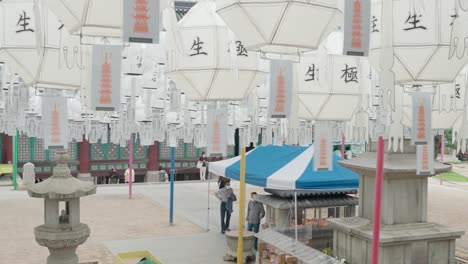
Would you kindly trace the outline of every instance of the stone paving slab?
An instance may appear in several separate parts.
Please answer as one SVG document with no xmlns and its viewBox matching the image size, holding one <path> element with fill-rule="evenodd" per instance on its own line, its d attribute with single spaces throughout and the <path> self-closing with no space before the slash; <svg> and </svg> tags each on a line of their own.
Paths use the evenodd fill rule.
<svg viewBox="0 0 468 264">
<path fill-rule="evenodd" d="M 441 186 L 438 179 L 430 179 L 428 191 L 428 220 L 434 222 L 458 229 L 465 230 L 465 235 L 456 241 L 456 247 L 459 247 L 464 250 L 468 250 L 468 209 L 466 206 L 468 203 L 468 190 L 464 190 L 463 187 L 458 185 L 445 183 Z"/>
<path fill-rule="evenodd" d="M 195 255 L 210 257 L 217 262 L 197 262 L 195 257 L 193 263 L 208 263 L 219 264 L 223 262 L 217 258 L 224 255 L 225 243 L 219 231 L 219 203 L 213 194 L 217 189 L 216 183 L 212 181 L 209 192 L 207 183 L 175 183 L 175 219 L 174 226 L 170 227 L 168 223 L 169 191 L 169 184 L 135 185 L 134 192 L 134 199 L 128 200 L 128 185 L 99 187 L 96 195 L 84 198 L 82 202 L 82 220 L 91 227 L 91 236 L 84 246 L 79 247 L 80 262 L 99 261 L 100 264 L 114 263 L 114 255 L 121 249 L 125 251 L 132 250 L 150 249 L 168 261 L 163 264 L 180 263 L 191 263 L 189 262 L 177 262 L 184 252 L 169 249 L 173 246 L 179 246 L 179 239 L 181 248 L 186 248 L 187 255 L 193 249 Z M 47 249 L 38 245 L 34 240 L 33 227 L 43 223 L 43 200 L 29 198 L 25 191 L 11 191 L 11 187 L 0 187 L 0 263 L 44 263 L 48 253 Z M 468 210 L 465 205 L 468 204 L 468 185 L 449 184 L 439 185 L 438 180 L 431 179 L 429 186 L 429 221 L 468 231 Z M 211 203 L 210 224 L 211 232 L 206 233 L 204 229 L 207 221 L 207 202 L 209 198 Z M 457 247 L 468 250 L 468 236 L 466 233 L 457 243 Z M 233 231 L 237 226 L 238 201 L 234 206 L 235 213 L 232 218 Z M 247 186 L 246 194 L 255 191 L 261 192 L 262 188 Z M 234 181 L 232 184 L 237 194 L 239 185 Z M 177 261 L 173 262 L 174 257 Z"/>
<path fill-rule="evenodd" d="M 225 236 L 214 232 L 204 232 L 206 233 L 181 236 L 175 236 L 129 240 L 106 242 L 105 244 L 114 255 L 121 252 L 127 252 L 144 250 L 148 250 L 164 264 L 213 264 L 230 263 L 224 262 L 222 258 L 225 254 L 226 245 Z"/>
<path fill-rule="evenodd" d="M 114 264 L 114 256 L 105 248 L 104 241 L 187 234 L 204 232 L 198 227 L 176 215 L 174 221 L 175 227 L 170 227 L 167 221 L 169 212 L 150 199 L 138 193 L 130 201 L 124 191 L 119 194 L 99 194 L 99 188 L 97 195 L 82 198 L 81 209 L 82 222 L 88 224 L 91 229 L 91 236 L 84 245 L 79 247 L 77 251 L 81 262 L 99 261 L 100 264 Z M 9 192 L 5 195 L 10 199 L 0 201 L 0 263 L 28 263 L 33 264 L 44 263 L 48 254 L 48 250 L 38 245 L 34 239 L 33 228 L 43 223 L 43 199 L 28 198 L 26 192 Z M 4 189 L 0 189 L 0 197 L 4 194 Z"/>
</svg>

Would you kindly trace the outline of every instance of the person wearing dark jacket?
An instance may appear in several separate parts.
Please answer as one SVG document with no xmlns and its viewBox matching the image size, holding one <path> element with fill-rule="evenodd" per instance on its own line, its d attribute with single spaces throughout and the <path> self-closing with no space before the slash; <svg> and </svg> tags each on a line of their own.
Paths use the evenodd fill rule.
<svg viewBox="0 0 468 264">
<path fill-rule="evenodd" d="M 118 175 L 115 168 L 113 166 L 110 172 L 108 177 L 107 175 L 106 178 L 106 184 L 110 184 L 112 181 L 112 179 L 117 178 L 117 183 L 118 181 Z"/>
<path fill-rule="evenodd" d="M 254 200 L 254 196 L 258 193 L 252 191 L 251 196 L 251 201 L 249 201 L 247 215 L 246 220 L 248 223 L 247 230 L 256 233 L 260 232 L 259 231 L 261 219 L 265 216 L 265 211 L 262 203 L 258 202 Z M 256 238 L 254 247 L 256 251 L 257 249 L 257 240 Z"/>
</svg>

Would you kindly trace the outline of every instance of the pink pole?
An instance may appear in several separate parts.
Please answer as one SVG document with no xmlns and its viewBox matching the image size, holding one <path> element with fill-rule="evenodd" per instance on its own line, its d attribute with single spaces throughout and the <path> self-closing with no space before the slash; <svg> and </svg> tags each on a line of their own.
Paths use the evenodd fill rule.
<svg viewBox="0 0 468 264">
<path fill-rule="evenodd" d="M 344 160 L 345 156 L 345 136 L 343 132 L 342 134 L 341 149 L 341 156 Z"/>
<path fill-rule="evenodd" d="M 372 252 L 372 264 L 378 264 L 379 250 L 380 231 L 381 211 L 382 189 L 383 176 L 384 154 L 384 141 L 382 136 L 378 136 L 378 143 L 377 160 L 376 169 L 375 192 L 374 217 L 373 222 L 373 229 Z"/>
<path fill-rule="evenodd" d="M 443 163 L 444 161 L 445 142 L 444 141 L 444 134 L 442 134 L 441 136 L 440 134 L 441 148 L 441 153 L 440 162 Z M 443 185 L 443 172 L 440 176 L 440 185 Z"/>
<path fill-rule="evenodd" d="M 129 151 L 129 199 L 132 199 L 132 189 L 133 171 L 133 133 L 130 133 Z"/>
</svg>

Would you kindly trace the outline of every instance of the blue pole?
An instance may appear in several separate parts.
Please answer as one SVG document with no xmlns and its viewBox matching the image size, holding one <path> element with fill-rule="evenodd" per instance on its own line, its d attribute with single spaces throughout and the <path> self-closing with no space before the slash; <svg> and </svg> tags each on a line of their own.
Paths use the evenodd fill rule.
<svg viewBox="0 0 468 264">
<path fill-rule="evenodd" d="M 171 147 L 171 164 L 170 179 L 171 177 L 170 184 L 170 225 L 174 224 L 173 223 L 173 214 L 174 196 L 174 188 L 175 174 L 174 176 L 175 170 L 175 147 Z"/>
</svg>

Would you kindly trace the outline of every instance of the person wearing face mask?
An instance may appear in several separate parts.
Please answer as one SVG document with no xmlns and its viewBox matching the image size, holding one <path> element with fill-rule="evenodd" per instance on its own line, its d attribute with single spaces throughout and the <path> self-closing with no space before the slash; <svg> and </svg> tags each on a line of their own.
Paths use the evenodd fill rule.
<svg viewBox="0 0 468 264">
<path fill-rule="evenodd" d="M 230 231 L 229 227 L 231 215 L 233 211 L 233 202 L 237 200 L 237 199 L 232 189 L 231 190 L 230 182 L 226 182 L 225 186 L 221 189 L 215 193 L 215 195 L 221 202 L 220 206 L 221 220 L 221 232 L 223 235 L 226 231 Z"/>
<path fill-rule="evenodd" d="M 197 168 L 199 168 L 200 172 L 200 179 L 201 181 L 205 181 L 206 179 L 207 163 L 208 161 L 205 155 L 205 152 L 202 152 L 202 154 L 199 159 L 197 164 Z"/>
<path fill-rule="evenodd" d="M 259 229 L 261 220 L 265 215 L 265 211 L 263 205 L 263 204 L 254 200 L 254 196 L 258 193 L 252 191 L 251 196 L 251 200 L 249 201 L 247 214 L 246 221 L 248 222 L 247 229 L 252 232 L 257 233 L 259 232 Z M 257 240 L 256 238 L 254 247 L 256 251 L 257 249 Z"/>
</svg>

